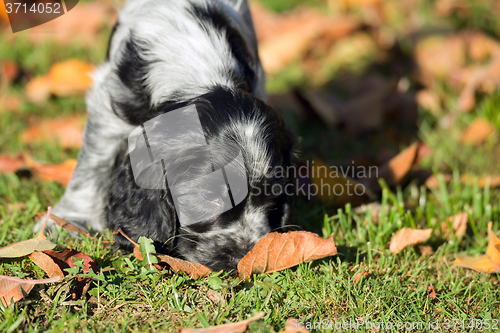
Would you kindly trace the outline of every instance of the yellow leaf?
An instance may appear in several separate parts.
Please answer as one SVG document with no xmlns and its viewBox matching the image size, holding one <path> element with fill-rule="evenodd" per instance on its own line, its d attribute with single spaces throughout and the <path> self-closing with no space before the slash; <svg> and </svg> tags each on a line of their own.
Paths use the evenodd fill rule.
<svg viewBox="0 0 500 333">
<path fill-rule="evenodd" d="M 492 228 L 492 222 L 488 222 L 488 245 L 485 256 L 484 254 L 476 258 L 470 256 L 464 255 L 457 255 L 455 260 L 453 264 L 456 266 L 466 267 L 480 272 L 491 273 L 495 272 L 500 273 L 500 239 L 493 233 Z"/>
</svg>

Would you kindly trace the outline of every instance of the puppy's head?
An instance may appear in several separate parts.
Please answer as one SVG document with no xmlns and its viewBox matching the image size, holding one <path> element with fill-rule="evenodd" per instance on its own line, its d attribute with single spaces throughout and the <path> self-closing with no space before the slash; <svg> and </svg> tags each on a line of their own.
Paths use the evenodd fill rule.
<svg viewBox="0 0 500 333">
<path fill-rule="evenodd" d="M 151 238 L 164 248 L 192 262 L 200 263 L 215 270 L 234 270 L 240 259 L 265 235 L 284 226 L 289 218 L 289 191 L 285 191 L 285 187 L 290 184 L 287 173 L 292 165 L 293 141 L 282 120 L 270 107 L 252 95 L 244 92 L 219 88 L 191 102 L 196 107 L 207 146 L 179 148 L 164 144 L 164 136 L 161 131 L 155 130 L 155 135 L 148 136 L 148 145 L 160 147 L 169 158 L 162 161 L 166 177 L 163 181 L 164 190 L 139 190 L 150 191 L 146 195 L 149 199 L 154 192 L 159 201 L 156 208 L 153 203 L 149 208 L 157 211 L 153 214 L 149 213 L 150 219 L 146 224 L 143 216 L 136 216 L 141 226 L 135 229 L 133 219 L 122 222 L 117 221 L 115 211 L 121 207 L 128 209 L 136 204 L 127 202 L 113 204 L 113 198 L 125 199 L 110 191 L 110 224 L 116 228 L 120 225 L 133 238 L 143 235 Z M 187 142 L 197 134 L 187 129 L 178 139 L 182 142 Z M 234 179 L 238 178 L 244 181 L 244 186 L 233 187 Z M 158 113 L 167 112 L 173 106 L 159 106 Z M 130 158 L 124 161 L 130 170 Z M 133 197 L 137 200 L 142 196 L 136 193 Z M 130 184 L 131 188 L 137 188 L 137 184 Z M 169 230 L 166 235 L 161 230 Z M 224 181 L 211 181 L 217 178 Z M 122 181 L 118 179 L 113 183 Z"/>
</svg>

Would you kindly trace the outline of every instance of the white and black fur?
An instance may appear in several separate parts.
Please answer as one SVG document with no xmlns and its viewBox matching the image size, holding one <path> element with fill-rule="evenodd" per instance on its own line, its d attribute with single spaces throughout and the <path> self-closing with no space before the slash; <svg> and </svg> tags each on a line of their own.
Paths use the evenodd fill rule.
<svg viewBox="0 0 500 333">
<path fill-rule="evenodd" d="M 66 219 L 77 225 L 99 231 L 108 226 L 116 231 L 119 227 L 136 242 L 141 235 L 153 239 L 158 252 L 169 253 L 217 270 L 233 270 L 241 258 L 265 235 L 286 225 L 290 217 L 289 197 L 285 194 L 274 196 L 258 190 L 276 183 L 285 185 L 290 179 L 273 177 L 271 171 L 277 167 L 285 169 L 292 165 L 294 140 L 279 115 L 264 103 L 264 74 L 258 57 L 256 37 L 246 0 L 127 0 L 111 35 L 106 62 L 93 74 L 94 84 L 86 99 L 89 116 L 84 135 L 84 143 L 78 158 L 78 165 L 62 199 L 53 209 L 53 214 Z M 194 103 L 197 108 L 207 142 L 211 148 L 213 158 L 225 161 L 224 147 L 229 143 L 237 145 L 243 153 L 248 179 L 249 196 L 236 207 L 212 219 L 181 228 L 179 224 L 169 190 L 141 189 L 135 183 L 128 154 L 124 159 L 127 149 L 127 138 L 133 129 L 158 115 Z M 131 244 L 122 237 L 117 235 L 117 245 L 131 249 Z"/>
</svg>

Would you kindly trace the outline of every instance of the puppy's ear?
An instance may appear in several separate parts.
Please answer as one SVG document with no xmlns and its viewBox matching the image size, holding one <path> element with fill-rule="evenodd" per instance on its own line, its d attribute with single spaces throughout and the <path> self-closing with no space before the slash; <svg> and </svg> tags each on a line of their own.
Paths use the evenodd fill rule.
<svg viewBox="0 0 500 333">
<path fill-rule="evenodd" d="M 129 156 L 127 156 L 115 172 L 110 186 L 107 211 L 109 227 L 116 231 L 120 228 L 131 238 L 136 242 L 141 235 L 153 239 L 157 252 L 168 253 L 174 248 L 174 238 L 178 225 L 175 214 L 175 210 L 172 199 L 169 192 L 161 189 L 144 189 L 137 186 L 134 179 Z M 120 235 L 117 235 L 116 240 L 119 247 L 131 250 L 133 245 Z"/>
</svg>

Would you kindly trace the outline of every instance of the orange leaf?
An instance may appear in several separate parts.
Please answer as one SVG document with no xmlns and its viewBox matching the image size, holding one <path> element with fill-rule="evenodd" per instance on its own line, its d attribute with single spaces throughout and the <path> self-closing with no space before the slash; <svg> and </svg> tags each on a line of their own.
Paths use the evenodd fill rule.
<svg viewBox="0 0 500 333">
<path fill-rule="evenodd" d="M 13 158 L 9 156 L 1 155 L 0 158 L 0 174 L 1 172 L 10 173 L 14 173 L 18 171 L 20 169 L 26 166 L 24 162 L 21 157 Z"/>
<path fill-rule="evenodd" d="M 312 184 L 316 186 L 317 196 L 319 200 L 325 203 L 332 203 L 336 206 L 340 207 L 348 203 L 355 205 L 362 203 L 365 198 L 365 189 L 364 185 L 359 184 L 353 180 L 343 176 L 335 170 L 329 167 L 327 164 L 320 160 L 315 158 L 310 168 Z"/>
<path fill-rule="evenodd" d="M 169 265 L 175 272 L 183 271 L 189 275 L 191 279 L 198 279 L 198 278 L 207 276 L 213 271 L 207 267 L 197 263 L 192 263 L 188 261 L 168 256 L 169 255 L 155 255 L 159 259 L 159 263 L 165 263 Z"/>
<path fill-rule="evenodd" d="M 443 221 L 441 225 L 444 235 L 447 239 L 451 239 L 454 233 L 458 238 L 462 238 L 465 234 L 467 228 L 468 214 L 464 212 L 465 213 L 460 213 L 450 217 L 445 221 Z M 449 227 L 450 223 L 452 227 L 451 231 Z"/>
<path fill-rule="evenodd" d="M 474 145 L 479 145 L 485 142 L 489 137 L 497 132 L 495 126 L 488 121 L 484 119 L 476 119 L 469 125 L 462 135 L 461 140 L 462 143 Z"/>
<path fill-rule="evenodd" d="M 27 296 L 35 284 L 39 284 L 56 282 L 60 280 L 60 277 L 56 277 L 48 279 L 40 280 L 26 280 L 13 277 L 6 276 L 0 275 L 0 298 L 4 306 L 8 306 L 13 298 L 13 302 L 17 302 Z"/>
<path fill-rule="evenodd" d="M 26 163 L 31 169 L 34 174 L 39 177 L 47 181 L 54 181 L 66 186 L 69 182 L 71 178 L 73 172 L 77 164 L 77 161 L 73 159 L 69 159 L 62 163 L 54 165 L 47 165 L 41 164 L 33 160 L 27 156 L 25 156 L 24 159 Z"/>
<path fill-rule="evenodd" d="M 81 94 L 92 85 L 92 79 L 89 75 L 94 71 L 94 66 L 75 59 L 71 59 L 64 62 L 58 63 L 52 66 L 47 75 L 34 78 L 26 85 L 26 95 L 31 102 L 40 103 L 48 99 L 51 94 L 57 96 L 67 96 Z"/>
<path fill-rule="evenodd" d="M 49 277 L 57 277 L 64 278 L 64 274 L 61 269 L 48 254 L 39 251 L 35 251 L 29 256 L 32 261 L 46 272 Z"/>
<path fill-rule="evenodd" d="M 37 251 L 49 250 L 57 246 L 51 242 L 45 237 L 43 233 L 50 213 L 50 208 L 49 206 L 47 217 L 38 235 L 34 238 L 24 241 L 14 243 L 6 246 L 0 249 L 0 258 L 16 258 L 25 256 Z"/>
<path fill-rule="evenodd" d="M 84 125 L 85 121 L 83 117 L 74 114 L 73 116 L 41 121 L 40 123 L 32 125 L 21 133 L 21 138 L 24 143 L 27 144 L 40 141 L 49 141 L 54 140 L 59 142 L 63 148 L 81 148 L 82 144 Z"/>
<path fill-rule="evenodd" d="M 416 159 L 419 147 L 418 143 L 414 143 L 394 157 L 389 162 L 384 165 L 380 167 L 378 176 L 386 181 L 389 186 L 394 186 L 400 183 L 410 170 L 414 163 Z"/>
<path fill-rule="evenodd" d="M 297 232 L 279 233 L 274 232 L 267 235 L 258 241 L 254 248 L 241 259 L 238 265 L 238 275 L 243 279 L 248 279 L 251 274 L 266 273 L 275 272 L 317 259 L 337 254 L 337 249 L 333 241 L 333 237 L 327 240 L 322 239 L 317 235 L 313 233 L 302 231 Z"/>
<path fill-rule="evenodd" d="M 423 242 L 427 240 L 431 235 L 432 231 L 431 227 L 430 229 L 421 230 L 419 229 L 403 228 L 396 233 L 392 238 L 390 244 L 390 253 L 398 253 L 404 249 L 409 245 L 415 245 Z"/>
<path fill-rule="evenodd" d="M 181 329 L 181 333 L 242 333 L 246 331 L 249 323 L 264 317 L 264 312 L 259 312 L 258 314 L 246 320 L 241 321 L 236 323 L 225 324 L 212 327 L 199 329 L 183 328 Z"/>
<path fill-rule="evenodd" d="M 3 1 L 0 1 L 0 22 L 4 24 L 5 25 L 9 25 L 10 23 L 6 9 Z"/>
<path fill-rule="evenodd" d="M 429 297 L 431 298 L 435 298 L 437 297 L 435 287 L 433 286 L 428 286 L 427 290 L 428 290 Z"/>
<path fill-rule="evenodd" d="M 488 222 L 488 244 L 486 254 L 475 258 L 467 255 L 456 255 L 456 259 L 453 263 L 454 265 L 469 268 L 480 272 L 491 273 L 500 273 L 500 239 L 493 233 L 492 228 L 492 222 Z"/>
<path fill-rule="evenodd" d="M 63 219 L 51 214 L 50 218 L 54 220 L 56 225 L 70 232 L 73 232 L 84 235 L 90 235 L 87 231 L 80 228 Z"/>
<path fill-rule="evenodd" d="M 461 182 L 465 184 L 472 185 L 477 181 L 479 187 L 482 188 L 486 187 L 487 184 L 489 184 L 490 188 L 500 187 L 500 176 L 496 175 L 491 175 L 480 177 L 466 174 L 461 177 Z"/>
</svg>

